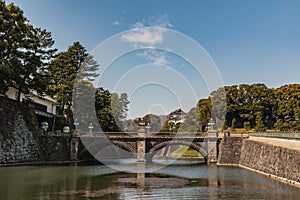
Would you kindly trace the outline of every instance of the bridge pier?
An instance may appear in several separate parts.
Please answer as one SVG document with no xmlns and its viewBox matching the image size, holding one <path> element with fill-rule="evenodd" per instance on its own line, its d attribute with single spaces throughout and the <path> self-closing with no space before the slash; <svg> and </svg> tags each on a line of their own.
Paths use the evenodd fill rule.
<svg viewBox="0 0 300 200">
<path fill-rule="evenodd" d="M 70 151 L 70 159 L 71 161 L 75 161 L 78 160 L 78 151 L 79 141 L 79 137 L 73 137 L 71 138 Z"/>
<path fill-rule="evenodd" d="M 217 163 L 218 157 L 218 141 L 217 132 L 213 130 L 209 130 L 208 133 L 206 142 L 207 156 L 207 164 L 213 164 Z"/>
<path fill-rule="evenodd" d="M 137 161 L 140 162 L 146 162 L 145 153 L 146 155 L 146 138 L 145 133 L 146 133 L 144 129 L 140 129 L 138 132 L 137 147 Z"/>
</svg>

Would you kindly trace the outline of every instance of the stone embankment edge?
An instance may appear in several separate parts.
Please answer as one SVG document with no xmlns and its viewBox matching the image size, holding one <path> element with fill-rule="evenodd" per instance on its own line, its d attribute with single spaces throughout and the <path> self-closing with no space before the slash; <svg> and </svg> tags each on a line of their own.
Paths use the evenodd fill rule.
<svg viewBox="0 0 300 200">
<path fill-rule="evenodd" d="M 90 163 L 93 161 L 83 161 L 79 160 L 77 161 L 46 161 L 28 162 L 20 162 L 5 164 L 0 164 L 0 168 L 3 167 L 14 167 L 31 166 L 45 166 L 60 165 L 77 164 L 81 164 Z M 101 163 L 97 163 L 98 165 L 102 165 Z"/>
<path fill-rule="evenodd" d="M 257 172 L 255 173 L 261 174 L 265 176 L 269 177 L 273 179 L 289 185 L 294 186 L 298 188 L 300 188 L 300 182 L 298 182 L 281 177 L 271 174 L 263 172 L 262 171 L 253 169 L 240 164 L 221 164 L 217 163 L 217 166 L 221 166 L 234 167 L 238 167 L 246 169 L 250 171 Z"/>
</svg>

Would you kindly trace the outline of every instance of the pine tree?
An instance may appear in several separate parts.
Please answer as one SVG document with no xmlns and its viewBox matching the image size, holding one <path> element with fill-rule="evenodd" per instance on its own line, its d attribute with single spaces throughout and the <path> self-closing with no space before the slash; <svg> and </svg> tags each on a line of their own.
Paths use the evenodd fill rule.
<svg viewBox="0 0 300 200">
<path fill-rule="evenodd" d="M 71 46 L 70 46 L 66 52 L 62 52 L 58 54 L 56 58 L 52 61 L 49 67 L 48 93 L 52 96 L 59 102 L 63 105 L 59 111 L 58 109 L 59 114 L 66 114 L 70 125 L 72 125 L 72 119 L 73 121 L 72 112 L 72 104 L 73 106 L 72 98 L 74 85 L 77 80 L 94 80 L 98 76 L 96 72 L 99 65 L 94 61 L 92 56 L 87 53 L 85 48 L 78 42 L 76 42 Z"/>
<path fill-rule="evenodd" d="M 28 21 L 19 7 L 12 4 L 6 5 L 4 1 L 0 1 L 0 46 L 1 50 L 0 55 L 0 93 L 5 94 L 9 87 L 15 88 L 17 91 L 17 100 L 20 101 L 21 93 L 25 94 L 29 94 L 34 90 L 43 95 L 45 88 L 45 79 L 48 61 L 49 61 L 56 50 L 55 49 L 51 49 L 54 42 L 51 37 L 51 33 L 41 29 L 33 27 Z"/>
</svg>

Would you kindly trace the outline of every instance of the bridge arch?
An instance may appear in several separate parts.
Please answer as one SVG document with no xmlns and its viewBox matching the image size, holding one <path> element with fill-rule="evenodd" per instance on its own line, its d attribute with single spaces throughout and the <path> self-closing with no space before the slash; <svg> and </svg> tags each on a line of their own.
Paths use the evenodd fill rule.
<svg viewBox="0 0 300 200">
<path fill-rule="evenodd" d="M 125 150 L 132 153 L 136 153 L 136 146 L 134 146 L 129 143 L 124 142 L 120 141 L 112 141 L 112 143 Z"/>
<path fill-rule="evenodd" d="M 188 141 L 180 140 L 174 140 L 170 141 L 167 141 L 159 142 L 153 145 L 149 152 L 151 160 L 159 150 L 169 145 L 181 145 L 188 146 L 200 153 L 200 154 L 205 160 L 206 162 L 207 158 L 207 152 L 206 148 L 201 145 L 197 144 L 198 143 Z"/>
<path fill-rule="evenodd" d="M 89 158 L 89 159 L 93 158 L 95 159 L 94 155 L 108 147 L 116 145 L 117 146 L 122 149 L 131 153 L 134 154 L 136 153 L 136 147 L 134 143 L 114 140 L 103 142 L 103 140 L 99 139 L 88 138 L 87 140 L 85 137 L 85 142 L 80 142 L 78 150 L 78 158 L 85 160 L 85 158 Z"/>
</svg>

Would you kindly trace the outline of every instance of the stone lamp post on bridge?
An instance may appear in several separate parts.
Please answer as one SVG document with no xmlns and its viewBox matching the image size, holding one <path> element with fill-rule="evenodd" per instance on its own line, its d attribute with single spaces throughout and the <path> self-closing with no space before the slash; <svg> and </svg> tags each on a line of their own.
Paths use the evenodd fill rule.
<svg viewBox="0 0 300 200">
<path fill-rule="evenodd" d="M 75 119 L 74 123 L 73 123 L 75 127 L 76 130 L 79 125 L 78 119 Z"/>
<path fill-rule="evenodd" d="M 89 135 L 92 135 L 92 132 L 93 128 L 94 128 L 92 123 L 91 122 L 88 128 L 89 130 Z"/>
<path fill-rule="evenodd" d="M 216 124 L 214 123 L 212 118 L 210 118 L 210 120 L 208 124 L 208 132 L 214 128 L 212 127 Z"/>
<path fill-rule="evenodd" d="M 213 118 L 210 118 L 210 121 L 208 123 L 207 132 L 209 137 L 218 137 L 217 132 L 218 131 L 214 129 L 215 122 L 214 124 Z"/>
<path fill-rule="evenodd" d="M 146 130 L 147 128 L 147 133 L 149 133 L 151 128 L 150 123 L 147 123 Z"/>
<path fill-rule="evenodd" d="M 74 124 L 73 122 L 74 128 L 72 132 L 73 136 L 78 137 L 79 135 L 78 129 L 79 125 L 78 119 L 75 119 Z"/>
</svg>

